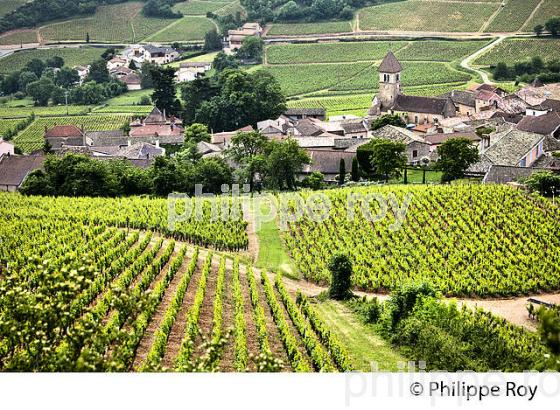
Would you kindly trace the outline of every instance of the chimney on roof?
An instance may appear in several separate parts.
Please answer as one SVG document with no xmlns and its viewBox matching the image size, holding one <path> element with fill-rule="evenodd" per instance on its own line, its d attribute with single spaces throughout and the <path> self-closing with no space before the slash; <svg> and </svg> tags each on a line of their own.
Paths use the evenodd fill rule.
<svg viewBox="0 0 560 410">
<path fill-rule="evenodd" d="M 129 138 L 127 141 L 127 144 L 130 148 L 131 144 L 131 140 Z"/>
<path fill-rule="evenodd" d="M 156 148 L 160 148 L 160 142 L 158 138 L 155 142 L 155 144 Z"/>
</svg>

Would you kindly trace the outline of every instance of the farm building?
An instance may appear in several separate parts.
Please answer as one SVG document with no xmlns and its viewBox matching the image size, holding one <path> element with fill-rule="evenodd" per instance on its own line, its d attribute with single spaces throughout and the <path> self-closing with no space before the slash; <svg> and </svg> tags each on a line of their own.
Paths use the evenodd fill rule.
<svg viewBox="0 0 560 410">
<path fill-rule="evenodd" d="M 184 141 L 184 131 L 180 121 L 173 117 L 168 117 L 155 106 L 151 113 L 143 119 L 131 121 L 129 136 L 133 143 L 140 142 L 144 142 L 152 144 L 182 144 Z"/>
<path fill-rule="evenodd" d="M 256 36 L 260 37 L 262 33 L 263 29 L 258 22 L 246 22 L 241 28 L 234 30 L 228 30 L 228 51 L 234 51 L 240 48 L 246 38 L 252 36 Z"/>
</svg>

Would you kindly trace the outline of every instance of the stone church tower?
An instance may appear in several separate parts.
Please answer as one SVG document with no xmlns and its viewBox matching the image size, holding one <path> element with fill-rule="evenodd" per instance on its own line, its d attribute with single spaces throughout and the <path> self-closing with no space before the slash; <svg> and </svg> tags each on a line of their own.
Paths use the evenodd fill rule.
<svg viewBox="0 0 560 410">
<path fill-rule="evenodd" d="M 371 107 L 368 112 L 368 122 L 372 122 L 377 117 L 381 114 L 382 110 L 386 111 L 395 104 L 396 99 L 401 92 L 400 84 L 402 67 L 393 53 L 389 51 L 378 68 L 379 78 L 379 90 L 378 94 L 374 96 Z"/>
<path fill-rule="evenodd" d="M 397 97 L 401 93 L 400 85 L 402 66 L 391 51 L 389 51 L 378 68 L 379 76 L 379 89 L 378 98 L 382 108 L 390 107 L 394 104 Z"/>
</svg>

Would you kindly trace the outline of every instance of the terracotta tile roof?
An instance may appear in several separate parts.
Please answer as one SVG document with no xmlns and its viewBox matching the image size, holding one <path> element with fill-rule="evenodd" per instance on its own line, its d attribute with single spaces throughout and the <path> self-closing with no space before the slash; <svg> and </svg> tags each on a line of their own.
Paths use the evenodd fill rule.
<svg viewBox="0 0 560 410">
<path fill-rule="evenodd" d="M 175 136 L 182 135 L 184 131 L 182 127 L 176 125 L 172 128 L 170 125 L 150 124 L 145 125 L 136 127 L 132 127 L 129 134 L 132 137 L 139 137 L 156 135 L 163 136 Z"/>
<path fill-rule="evenodd" d="M 379 66 L 378 71 L 382 73 L 398 73 L 402 71 L 402 67 L 401 65 L 395 56 L 392 51 L 389 50 L 387 54 Z"/>
<path fill-rule="evenodd" d="M 83 136 L 83 131 L 75 125 L 57 125 L 50 129 L 45 132 L 45 137 L 50 138 L 59 138 L 78 137 Z"/>
</svg>

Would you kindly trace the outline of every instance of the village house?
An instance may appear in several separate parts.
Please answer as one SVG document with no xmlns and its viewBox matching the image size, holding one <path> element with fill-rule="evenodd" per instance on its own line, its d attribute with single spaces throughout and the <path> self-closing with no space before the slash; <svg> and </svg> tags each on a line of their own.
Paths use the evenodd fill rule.
<svg viewBox="0 0 560 410">
<path fill-rule="evenodd" d="M 79 84 L 83 84 L 83 83 L 89 74 L 90 68 L 90 66 L 74 66 L 73 69 L 77 71 L 79 78 Z"/>
<path fill-rule="evenodd" d="M 183 144 L 184 140 L 184 130 L 180 121 L 174 117 L 168 117 L 155 106 L 152 111 L 147 117 L 137 120 L 131 121 L 129 136 L 133 143 L 140 142 L 145 142 L 156 145 L 161 144 L 172 144 L 176 145 Z"/>
<path fill-rule="evenodd" d="M 107 62 L 107 69 L 110 71 L 114 70 L 118 68 L 127 66 L 128 62 L 127 59 L 121 56 L 116 56 Z"/>
<path fill-rule="evenodd" d="M 346 172 L 349 173 L 351 169 L 352 160 L 356 157 L 356 152 L 328 150 L 307 150 L 311 160 L 310 164 L 304 166 L 299 175 L 300 180 L 314 172 L 319 172 L 323 174 L 325 182 L 336 183 L 340 170 L 340 161 L 344 160 Z"/>
<path fill-rule="evenodd" d="M 128 91 L 141 90 L 142 88 L 142 81 L 140 75 L 134 72 L 125 76 L 120 79 L 122 82 L 126 84 L 127 88 Z"/>
<path fill-rule="evenodd" d="M 53 151 L 59 150 L 65 146 L 85 146 L 85 135 L 83 127 L 80 128 L 74 125 L 56 125 L 51 128 L 45 127 L 44 137 L 46 141 L 50 146 Z"/>
<path fill-rule="evenodd" d="M 536 116 L 525 116 L 517 125 L 517 129 L 528 132 L 552 137 L 560 141 L 560 111 L 551 111 L 545 114 Z"/>
<path fill-rule="evenodd" d="M 482 172 L 486 173 L 492 165 L 498 165 L 514 167 L 532 167 L 544 154 L 544 144 L 545 136 L 538 134 L 519 130 L 514 127 L 510 127 L 507 130 L 498 132 L 493 136 L 493 142 L 487 149 L 482 152 L 479 162 L 468 169 L 473 172 Z"/>
<path fill-rule="evenodd" d="M 289 108 L 282 114 L 287 117 L 292 121 L 297 121 L 308 118 L 313 118 L 318 120 L 325 121 L 326 119 L 326 109 L 322 108 Z"/>
<path fill-rule="evenodd" d="M 29 174 L 34 171 L 43 167 L 45 156 L 41 154 L 36 155 L 4 155 L 0 156 L 0 191 L 11 192 L 17 191 L 21 186 Z"/>
<path fill-rule="evenodd" d="M 143 46 L 144 52 L 144 60 L 154 64 L 160 65 L 169 63 L 173 61 L 179 57 L 178 51 L 172 48 L 164 47 L 159 47 L 152 45 L 148 44 L 148 45 Z"/>
<path fill-rule="evenodd" d="M 98 147 L 90 147 L 91 156 L 107 158 L 107 157 L 133 160 L 140 159 L 152 159 L 156 157 L 165 155 L 165 149 L 161 147 L 156 143 L 155 145 L 144 142 L 137 142 L 133 144 L 129 140 L 127 145 L 123 147 L 118 146 Z"/>
<path fill-rule="evenodd" d="M 372 137 L 386 139 L 395 142 L 403 143 L 406 147 L 407 164 L 416 165 L 422 163 L 426 158 L 429 159 L 431 154 L 430 145 L 425 141 L 423 137 L 416 134 L 406 129 L 390 125 L 388 125 L 372 132 Z"/>
<path fill-rule="evenodd" d="M 227 40 L 228 44 L 227 51 L 232 52 L 238 50 L 242 45 L 245 38 L 252 36 L 256 36 L 261 37 L 263 30 L 258 22 L 246 22 L 242 27 L 235 30 L 229 30 Z"/>
<path fill-rule="evenodd" d="M 177 82 L 185 82 L 192 81 L 197 78 L 204 75 L 207 71 L 211 70 L 212 66 L 212 62 L 186 62 L 180 64 L 179 68 L 175 74 Z"/>
<path fill-rule="evenodd" d="M 368 112 L 369 123 L 379 116 L 385 114 L 395 114 L 400 116 L 408 123 L 418 124 L 429 123 L 437 123 L 445 118 L 456 116 L 456 107 L 450 97 L 442 98 L 410 96 L 401 93 L 401 78 L 402 66 L 390 50 L 378 68 L 379 76 L 379 92 L 374 98 L 371 106 Z"/>
</svg>

